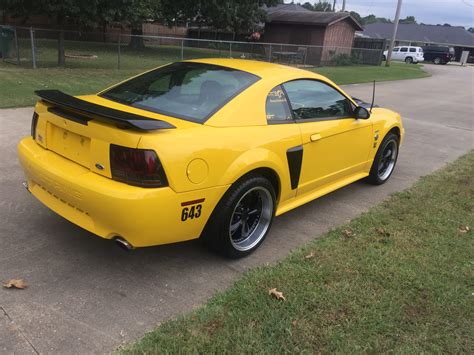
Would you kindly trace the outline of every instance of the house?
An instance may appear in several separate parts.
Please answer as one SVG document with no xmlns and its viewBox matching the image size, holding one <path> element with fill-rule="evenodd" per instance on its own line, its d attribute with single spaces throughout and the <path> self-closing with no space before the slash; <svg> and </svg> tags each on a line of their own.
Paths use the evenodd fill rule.
<svg viewBox="0 0 474 355">
<path fill-rule="evenodd" d="M 291 3 L 292 4 L 280 4 L 276 6 L 266 8 L 267 18 L 265 25 L 263 41 L 269 43 L 278 43 L 309 46 L 319 46 L 315 48 L 308 48 L 307 61 L 314 65 L 324 64 L 330 61 L 332 56 L 339 54 L 350 54 L 354 39 L 355 32 L 363 30 L 362 26 L 348 13 L 344 12 L 317 12 L 306 9 L 299 5 Z"/>
<path fill-rule="evenodd" d="M 399 24 L 396 37 L 396 45 L 411 45 L 415 46 L 434 45 L 443 45 L 455 48 L 456 60 L 459 60 L 463 50 L 474 51 L 474 35 L 466 30 L 462 27 L 452 26 L 444 26 L 417 24 Z M 358 35 L 369 38 L 388 39 L 392 37 L 393 33 L 393 24 L 383 23 L 367 24 L 363 32 L 358 33 Z"/>
</svg>

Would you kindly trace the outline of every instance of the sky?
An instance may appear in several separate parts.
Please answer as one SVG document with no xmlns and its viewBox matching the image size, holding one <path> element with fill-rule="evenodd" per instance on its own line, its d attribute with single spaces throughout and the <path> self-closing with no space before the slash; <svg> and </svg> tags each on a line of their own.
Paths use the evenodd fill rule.
<svg viewBox="0 0 474 355">
<path fill-rule="evenodd" d="M 402 0 L 401 18 L 408 16 L 415 16 L 418 23 L 433 24 L 441 24 L 448 23 L 452 25 L 470 27 L 474 27 L 474 0 Z M 356 11 L 363 17 L 373 13 L 378 17 L 394 18 L 396 8 L 397 0 L 346 0 L 346 11 Z M 295 2 L 303 3 L 307 1 L 314 3 L 319 0 L 300 0 Z M 342 0 L 337 0 L 336 9 L 340 9 L 342 4 Z M 326 0 L 331 3 L 333 0 Z"/>
</svg>

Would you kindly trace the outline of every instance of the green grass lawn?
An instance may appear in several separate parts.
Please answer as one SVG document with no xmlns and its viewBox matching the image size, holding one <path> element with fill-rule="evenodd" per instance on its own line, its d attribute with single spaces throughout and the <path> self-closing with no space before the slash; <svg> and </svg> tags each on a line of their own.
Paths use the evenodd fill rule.
<svg viewBox="0 0 474 355">
<path fill-rule="evenodd" d="M 0 108 L 32 106 L 37 99 L 34 94 L 34 90 L 45 89 L 58 89 L 70 94 L 75 95 L 95 93 L 113 84 L 125 79 L 142 71 L 143 70 L 125 70 L 87 69 L 70 69 L 48 68 L 34 70 L 11 67 L 6 68 L 0 65 Z"/>
<path fill-rule="evenodd" d="M 410 189 L 393 195 L 383 203 L 345 225 L 335 229 L 292 254 L 276 265 L 257 268 L 248 272 L 227 291 L 216 295 L 205 305 L 191 313 L 165 323 L 138 342 L 124 349 L 122 353 L 342 353 L 471 353 L 474 348 L 472 321 L 474 314 L 474 233 L 465 226 L 474 227 L 474 150 L 436 173 L 423 178 Z M 278 300 L 267 293 L 272 287 L 282 292 L 287 301 Z"/>
<path fill-rule="evenodd" d="M 416 65 L 397 62 L 392 62 L 391 67 L 379 66 L 369 66 L 325 67 L 310 69 L 317 73 L 328 77 L 339 85 L 370 82 L 374 81 L 387 81 L 427 77 L 431 75 L 422 69 L 422 65 L 416 64 Z"/>
<path fill-rule="evenodd" d="M 33 92 L 39 89 L 58 89 L 74 95 L 93 93 L 97 92 L 117 82 L 139 73 L 146 69 L 125 69 L 121 70 L 111 69 L 100 69 L 78 68 L 71 69 L 49 68 L 31 69 L 19 68 L 11 64 L 0 64 L 0 108 L 30 106 L 34 104 L 36 99 Z M 425 77 L 430 76 L 417 65 L 394 64 L 390 67 L 363 66 L 345 67 L 324 67 L 312 69 L 316 72 L 326 76 L 339 84 L 362 83 L 362 82 L 394 80 Z M 156 62 L 157 66 L 164 63 Z"/>
<path fill-rule="evenodd" d="M 61 90 L 74 95 L 94 93 L 110 85 L 146 70 L 181 59 L 181 47 L 167 43 L 147 42 L 147 46 L 142 50 L 132 50 L 125 45 L 121 46 L 120 70 L 118 70 L 117 45 L 111 43 L 66 41 L 65 50 L 66 55 L 94 55 L 95 59 L 66 58 L 66 68 L 56 68 L 57 60 L 56 40 L 37 40 L 37 56 L 38 70 L 31 69 L 31 61 L 28 43 L 23 39 L 20 43 L 21 66 L 0 61 L 0 108 L 28 106 L 33 105 L 35 101 L 34 90 L 48 88 Z M 429 76 L 419 65 L 407 65 L 403 63 L 394 63 L 391 67 L 365 66 L 335 67 L 325 67 L 310 69 L 330 78 L 338 84 L 343 84 L 415 78 Z M 197 48 L 185 47 L 183 54 L 185 59 L 209 57 L 225 57 L 229 54 L 228 49 L 222 43 L 221 48 Z M 247 59 L 262 59 L 262 48 L 254 47 L 249 44 L 248 48 L 234 46 L 233 57 L 238 57 L 244 52 Z"/>
</svg>

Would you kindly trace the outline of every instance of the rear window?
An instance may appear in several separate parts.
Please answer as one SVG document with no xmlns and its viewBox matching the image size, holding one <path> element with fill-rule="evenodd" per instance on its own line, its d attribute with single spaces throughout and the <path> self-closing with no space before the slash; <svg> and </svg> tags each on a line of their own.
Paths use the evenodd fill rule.
<svg viewBox="0 0 474 355">
<path fill-rule="evenodd" d="M 409 51 L 412 52 L 416 52 L 416 48 L 409 48 Z"/>
<path fill-rule="evenodd" d="M 226 67 L 202 63 L 181 62 L 171 64 L 144 74 L 116 86 L 100 95 L 105 98 L 134 107 L 196 122 L 203 122 L 238 94 L 257 81 L 259 77 L 246 72 Z"/>
</svg>

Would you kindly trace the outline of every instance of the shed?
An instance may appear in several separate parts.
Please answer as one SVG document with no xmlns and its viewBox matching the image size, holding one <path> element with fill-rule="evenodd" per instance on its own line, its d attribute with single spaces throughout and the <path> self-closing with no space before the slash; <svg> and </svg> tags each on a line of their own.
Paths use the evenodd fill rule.
<svg viewBox="0 0 474 355">
<path fill-rule="evenodd" d="M 363 30 L 362 26 L 348 13 L 344 12 L 319 12 L 308 10 L 296 4 L 282 4 L 272 7 L 266 8 L 267 15 L 264 34 L 264 41 L 271 43 L 281 43 L 297 45 L 312 46 L 317 46 L 320 48 L 313 48 L 308 52 L 308 56 L 312 64 L 323 64 L 330 61 L 331 57 L 337 54 L 343 53 L 350 54 L 353 43 L 355 32 Z"/>
</svg>

